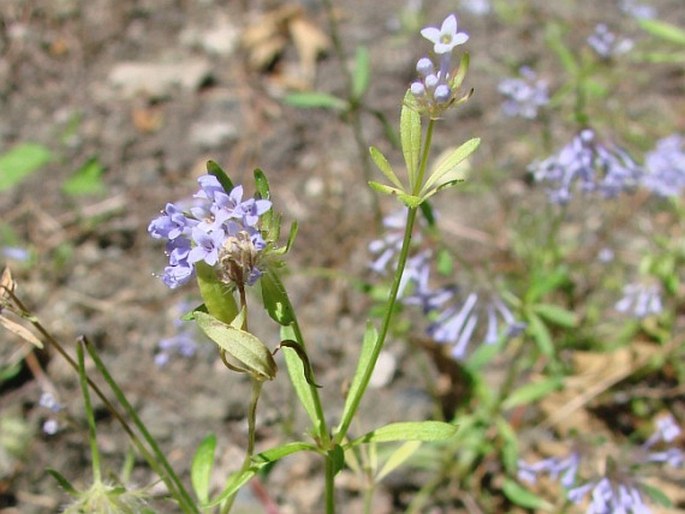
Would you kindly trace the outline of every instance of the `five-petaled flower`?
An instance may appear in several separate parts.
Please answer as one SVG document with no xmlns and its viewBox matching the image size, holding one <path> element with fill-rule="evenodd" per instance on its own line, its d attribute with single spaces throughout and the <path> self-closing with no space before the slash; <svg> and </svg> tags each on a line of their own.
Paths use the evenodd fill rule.
<svg viewBox="0 0 685 514">
<path fill-rule="evenodd" d="M 455 15 L 451 13 L 443 22 L 440 28 L 432 27 L 427 27 L 421 30 L 421 35 L 430 41 L 434 44 L 434 52 L 439 55 L 450 53 L 457 46 L 464 43 L 468 40 L 469 36 L 464 33 L 457 32 L 457 20 Z"/>
</svg>

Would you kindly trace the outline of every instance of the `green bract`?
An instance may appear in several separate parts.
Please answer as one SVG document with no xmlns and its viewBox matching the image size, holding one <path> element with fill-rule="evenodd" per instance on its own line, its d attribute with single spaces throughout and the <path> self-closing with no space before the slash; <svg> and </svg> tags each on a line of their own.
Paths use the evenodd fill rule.
<svg viewBox="0 0 685 514">
<path fill-rule="evenodd" d="M 249 373 L 254 379 L 262 381 L 275 379 L 277 367 L 272 355 L 266 346 L 254 335 L 239 328 L 243 322 L 245 310 L 242 310 L 230 325 L 222 322 L 209 314 L 199 311 L 194 312 L 195 320 L 204 333 L 224 351 L 228 362 L 235 370 Z"/>
</svg>

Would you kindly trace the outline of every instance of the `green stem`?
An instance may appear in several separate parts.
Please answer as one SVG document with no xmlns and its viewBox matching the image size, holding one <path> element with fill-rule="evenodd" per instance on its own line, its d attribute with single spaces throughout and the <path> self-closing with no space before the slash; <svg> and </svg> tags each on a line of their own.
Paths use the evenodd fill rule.
<svg viewBox="0 0 685 514">
<path fill-rule="evenodd" d="M 333 459 L 329 456 L 325 456 L 325 510 L 326 514 L 335 514 L 335 509 L 334 481 L 335 473 Z"/>
<path fill-rule="evenodd" d="M 244 460 L 240 471 L 241 473 L 249 469 L 254 452 L 256 437 L 256 417 L 257 407 L 263 383 L 263 382 L 253 378 L 252 384 L 251 400 L 249 405 L 247 417 L 248 425 L 248 444 Z M 221 510 L 221 514 L 227 514 L 231 509 L 237 495 L 237 491 L 227 499 Z"/>
<path fill-rule="evenodd" d="M 84 406 L 88 424 L 88 434 L 91 453 L 93 476 L 93 483 L 101 483 L 101 475 L 100 454 L 97 446 L 95 421 L 93 411 L 90 394 L 89 393 L 87 377 L 85 367 L 83 344 L 79 343 L 77 346 L 77 352 L 79 372 L 79 380 L 84 402 Z"/>
<path fill-rule="evenodd" d="M 423 185 L 427 164 L 429 152 L 432 142 L 432 137 L 435 123 L 435 119 L 430 119 L 426 132 L 422 155 L 419 167 L 419 171 L 416 183 L 413 186 L 412 195 L 419 195 L 420 192 Z"/>
<path fill-rule="evenodd" d="M 356 412 L 368 386 L 374 369 L 385 342 L 389 330 L 396 301 L 398 296 L 400 284 L 410 249 L 412 233 L 419 207 L 408 208 L 408 212 L 404 235 L 397 266 L 378 338 L 373 349 L 368 365 L 364 371 L 361 379 L 361 383 L 350 403 L 350 407 L 346 412 L 335 434 L 334 443 L 339 444 L 345 437 Z M 413 186 L 412 194 L 418 195 L 422 186 L 426 171 L 429 153 L 432 142 L 432 136 L 435 122 L 432 118 L 429 122 L 423 144 L 422 153 L 416 182 Z"/>
<path fill-rule="evenodd" d="M 350 407 L 338 428 L 333 441 L 337 444 L 341 444 L 340 443 L 346 435 L 350 424 L 357 410 L 370 381 L 374 369 L 379 356 L 382 350 L 389 330 L 402 276 L 409 252 L 413 228 L 416 218 L 418 208 L 409 208 L 405 230 L 397 267 L 394 277 L 379 335 L 374 347 L 367 367 L 364 371 L 361 381 L 361 384 L 351 402 Z"/>
</svg>

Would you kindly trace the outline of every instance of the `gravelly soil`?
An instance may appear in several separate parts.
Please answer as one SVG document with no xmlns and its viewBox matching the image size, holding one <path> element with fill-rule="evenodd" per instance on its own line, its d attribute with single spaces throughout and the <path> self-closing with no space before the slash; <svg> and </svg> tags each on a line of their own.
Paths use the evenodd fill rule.
<svg viewBox="0 0 685 514">
<path fill-rule="evenodd" d="M 151 0 L 132 1 L 4 0 L 0 5 L 0 149 L 25 140 L 47 145 L 57 157 L 48 167 L 0 198 L 1 219 L 35 252 L 35 263 L 15 268 L 19 291 L 47 327 L 69 347 L 79 333 L 89 336 L 177 467 L 184 470 L 199 440 L 210 431 L 220 436 L 220 469 L 234 469 L 241 459 L 249 383 L 221 367 L 208 344 L 191 360 L 176 359 L 160 370 L 153 365 L 157 341 L 174 333 L 175 305 L 181 300 L 198 301 L 190 287 L 172 293 L 154 276 L 164 265 L 163 249 L 145 233 L 148 222 L 167 201 L 189 196 L 207 158 L 220 162 L 236 181 L 249 183 L 252 169 L 260 166 L 271 179 L 277 208 L 301 224 L 287 282 L 308 336 L 324 399 L 334 421 L 342 404 L 341 384 L 351 375 L 369 300 L 345 279 L 350 276 L 368 277 L 366 243 L 376 234 L 372 200 L 366 190 L 352 133 L 334 113 L 296 110 L 280 102 L 287 85 L 307 77 L 292 41 L 269 69 L 252 69 L 238 39 L 262 14 L 279 8 L 279 2 Z M 635 24 L 619 16 L 613 1 L 610 14 L 599 2 L 518 2 L 508 23 L 497 16 L 459 16 L 471 39 L 473 100 L 435 135 L 438 149 L 480 134 L 485 139 L 473 164 L 485 179 L 474 178 L 474 195 L 438 201 L 447 234 L 473 260 L 492 254 L 507 236 L 501 225 L 509 210 L 526 195 L 525 163 L 545 153 L 531 143 L 538 139 L 542 124 L 503 119 L 496 83 L 523 63 L 532 64 L 556 86 L 560 67 L 544 42 L 543 22 L 556 17 L 574 27 L 569 37 L 577 45 L 599 20 L 635 31 Z M 21 411 L 37 432 L 22 462 L 0 480 L 0 511 L 9 513 L 54 512 L 65 498 L 44 471 L 49 465 L 77 482 L 88 480 L 88 458 L 76 377 L 56 355 L 40 361 L 73 422 L 53 437 L 37 433 L 46 413 L 36 406 L 42 386 L 27 371 L 1 393 L 2 413 Z M 395 28 L 405 2 L 338 2 L 343 42 L 349 55 L 360 43 L 370 48 L 374 72 L 368 102 L 396 123 L 399 102 L 424 44 L 415 33 Z M 654 138 L 663 127 L 684 129 L 683 73 L 669 66 L 646 66 L 632 70 L 609 103 L 600 126 L 618 126 L 635 141 Z M 432 404 L 411 353 L 398 341 L 389 346 L 399 368 L 389 385 L 371 391 L 362 409 L 363 427 L 401 419 L 421 419 L 431 416 Z M 318 459 L 303 457 L 274 470 L 267 488 L 284 512 L 319 512 L 321 488 Z M 260 447 L 282 442 L 284 432 L 299 435 L 305 427 L 301 414 L 293 412 L 293 399 L 284 374 L 266 388 L 259 417 Z M 130 89 L 136 73 L 120 82 L 114 72 L 130 62 L 187 66 L 180 76 L 191 82 L 154 92 Z M 60 191 L 66 178 L 91 157 L 103 164 L 106 195 L 72 198 Z M 109 469 L 118 470 L 128 444 L 107 412 L 99 410 L 99 440 Z M 339 62 L 330 51 L 316 63 L 313 85 L 323 91 L 343 92 Z M 366 141 L 392 152 L 376 119 L 363 118 Z M 315 2 L 302 2 L 303 16 L 326 34 L 328 27 L 323 11 Z M 342 477 L 349 512 L 359 512 L 358 487 L 350 477 Z M 454 2 L 438 1 L 426 4 L 426 20 L 439 20 L 454 7 Z M 660 12 L 673 14 L 672 21 L 685 21 L 681 0 L 654 2 Z M 392 511 L 390 490 L 379 492 L 377 512 Z M 203 47 L 203 37 L 218 30 L 219 49 Z M 572 123 L 551 124 L 552 135 L 570 134 Z M 267 341 L 276 337 L 266 318 L 257 328 Z M 506 173 L 497 195 L 482 187 Z M 148 484 L 148 474 L 142 466 L 133 472 L 137 483 Z M 258 512 L 255 499 L 245 494 L 244 512 Z M 409 475 L 394 482 L 398 490 L 413 479 Z M 205 67 L 196 74 L 190 69 L 198 63 Z M 383 199 L 384 212 L 393 207 Z"/>
</svg>

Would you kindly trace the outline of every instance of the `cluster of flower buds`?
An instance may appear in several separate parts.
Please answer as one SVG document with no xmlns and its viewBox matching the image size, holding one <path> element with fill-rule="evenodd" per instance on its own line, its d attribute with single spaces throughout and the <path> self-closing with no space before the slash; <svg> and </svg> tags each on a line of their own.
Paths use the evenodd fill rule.
<svg viewBox="0 0 685 514">
<path fill-rule="evenodd" d="M 259 227 L 260 217 L 271 208 L 270 200 L 250 198 L 243 200 L 243 187 L 238 185 L 227 191 L 214 175 L 208 174 L 199 177 L 200 190 L 194 195 L 195 203 L 187 213 L 176 204 L 168 203 L 162 214 L 150 223 L 148 230 L 152 237 L 168 240 L 166 251 L 169 257 L 169 265 L 165 269 L 161 279 L 171 288 L 175 288 L 187 282 L 194 274 L 196 264 L 201 261 L 212 267 L 218 267 L 218 273 L 224 282 L 241 286 L 253 284 L 261 274 L 259 263 L 261 253 L 267 246 Z"/>
<path fill-rule="evenodd" d="M 439 29 L 435 27 L 427 27 L 421 30 L 421 35 L 434 44 L 433 51 L 438 61 L 437 66 L 433 59 L 426 57 L 419 59 L 416 68 L 419 75 L 418 80 L 411 84 L 410 90 L 414 99 L 416 110 L 433 118 L 437 118 L 448 108 L 467 99 L 470 93 L 457 100 L 457 92 L 464 78 L 468 64 L 468 57 L 464 56 L 459 67 L 455 71 L 452 67 L 452 53 L 457 46 L 466 42 L 470 36 L 462 32 L 457 32 L 457 20 L 455 15 L 450 15 L 443 22 Z"/>
</svg>

